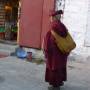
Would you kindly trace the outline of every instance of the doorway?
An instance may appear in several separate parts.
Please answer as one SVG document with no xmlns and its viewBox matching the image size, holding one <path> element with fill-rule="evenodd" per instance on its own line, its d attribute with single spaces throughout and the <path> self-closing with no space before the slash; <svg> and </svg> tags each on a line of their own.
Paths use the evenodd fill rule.
<svg viewBox="0 0 90 90">
<path fill-rule="evenodd" d="M 6 42 L 6 41 L 15 42 L 17 41 L 17 37 L 18 25 L 17 27 L 18 19 L 18 14 L 19 0 L 3 0 L 1 1 L 0 2 L 0 40 Z"/>
</svg>

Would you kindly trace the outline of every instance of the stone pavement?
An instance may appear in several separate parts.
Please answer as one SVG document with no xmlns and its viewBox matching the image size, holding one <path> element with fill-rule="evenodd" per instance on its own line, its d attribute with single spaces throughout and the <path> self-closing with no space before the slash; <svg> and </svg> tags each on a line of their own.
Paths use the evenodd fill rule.
<svg viewBox="0 0 90 90">
<path fill-rule="evenodd" d="M 0 90 L 47 90 L 47 88 L 48 84 L 44 81 L 45 65 L 46 64 L 42 64 L 38 65 L 35 63 L 30 62 L 26 61 L 24 60 L 26 59 L 19 59 L 15 57 L 12 57 L 8 56 L 10 57 L 0 58 Z M 62 90 L 90 90 L 90 62 L 89 60 L 85 62 L 68 61 L 68 80 L 65 84 L 61 89 Z"/>
</svg>

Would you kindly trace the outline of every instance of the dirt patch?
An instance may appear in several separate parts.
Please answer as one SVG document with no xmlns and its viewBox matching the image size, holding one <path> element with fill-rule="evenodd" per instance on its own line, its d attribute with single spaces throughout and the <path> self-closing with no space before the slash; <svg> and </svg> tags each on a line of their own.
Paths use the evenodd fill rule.
<svg viewBox="0 0 90 90">
<path fill-rule="evenodd" d="M 36 65 L 44 64 L 46 62 L 42 59 L 32 59 L 31 61 L 27 59 L 27 61 L 34 63 L 38 64 Z"/>
</svg>

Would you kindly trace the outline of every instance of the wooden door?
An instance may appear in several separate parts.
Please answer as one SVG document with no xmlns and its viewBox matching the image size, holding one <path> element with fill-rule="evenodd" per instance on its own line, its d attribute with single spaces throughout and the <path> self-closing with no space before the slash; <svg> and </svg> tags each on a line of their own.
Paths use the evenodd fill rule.
<svg viewBox="0 0 90 90">
<path fill-rule="evenodd" d="M 41 48 L 41 46 L 42 40 L 44 36 L 49 29 L 49 10 L 50 10 L 54 8 L 54 0 L 21 0 L 21 12 L 20 23 L 19 38 L 19 45 L 21 45 L 27 47 L 37 48 Z"/>
</svg>

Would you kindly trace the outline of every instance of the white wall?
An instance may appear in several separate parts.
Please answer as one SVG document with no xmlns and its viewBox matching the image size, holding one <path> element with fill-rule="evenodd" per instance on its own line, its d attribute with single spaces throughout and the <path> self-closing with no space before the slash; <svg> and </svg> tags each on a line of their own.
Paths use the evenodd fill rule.
<svg viewBox="0 0 90 90">
<path fill-rule="evenodd" d="M 73 51 L 75 55 L 77 55 L 80 59 L 80 56 L 84 58 L 85 56 L 85 58 L 89 56 L 87 55 L 90 55 L 90 48 L 86 48 L 84 45 L 86 31 L 87 27 L 86 28 L 87 24 L 87 20 L 88 8 L 88 4 L 89 0 L 66 0 L 66 3 L 64 15 L 64 20 L 63 21 L 69 30 L 69 31 L 73 37 L 77 45 L 77 48 Z"/>
<path fill-rule="evenodd" d="M 87 22 L 87 30 L 85 34 L 85 46 L 90 47 L 90 0 L 89 1 L 88 5 L 88 9 Z"/>
</svg>

